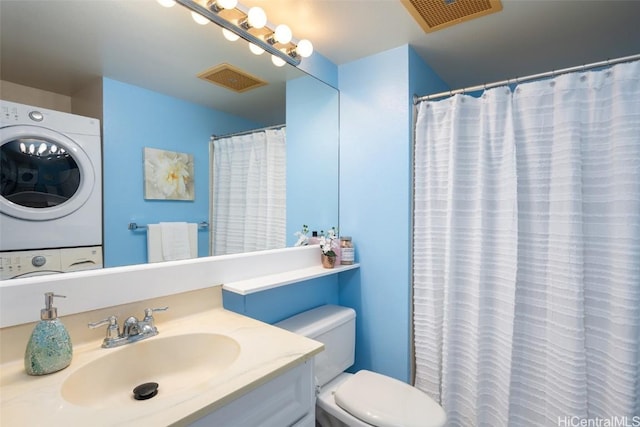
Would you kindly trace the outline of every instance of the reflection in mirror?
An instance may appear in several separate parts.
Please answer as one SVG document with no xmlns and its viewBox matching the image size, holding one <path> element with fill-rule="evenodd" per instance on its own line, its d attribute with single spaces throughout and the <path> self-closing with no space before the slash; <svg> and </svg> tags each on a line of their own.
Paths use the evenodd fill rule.
<svg viewBox="0 0 640 427">
<path fill-rule="evenodd" d="M 212 254 L 216 255 L 282 247 L 294 245 L 297 239 L 294 233 L 306 225 L 313 231 L 329 230 L 332 226 L 338 228 L 338 151 L 339 129 L 338 117 L 339 101 L 338 91 L 310 76 L 303 76 L 287 81 L 286 98 L 287 105 L 285 141 L 286 151 L 286 192 L 279 197 L 279 167 L 269 175 L 270 185 L 260 190 L 247 188 L 247 180 L 256 178 L 256 167 L 249 166 L 250 156 L 245 157 L 236 144 L 234 153 L 224 153 L 225 160 L 233 155 L 239 157 L 230 164 L 214 158 L 213 185 L 224 200 L 219 200 L 212 196 L 211 222 L 212 226 Z M 240 144 L 249 143 L 256 134 L 260 135 L 260 143 L 267 143 L 261 131 L 238 134 L 234 142 Z M 273 147 L 265 148 L 260 155 L 267 153 L 276 158 L 280 157 Z M 216 180 L 216 167 L 227 168 Z M 266 165 L 267 159 L 255 162 L 263 169 Z M 252 208 L 245 205 L 249 198 L 255 199 Z M 279 222 L 286 216 L 286 227 L 281 231 L 283 225 Z M 231 138 L 219 138 L 223 143 L 228 144 Z M 279 202 L 286 198 L 286 210 Z M 263 210 L 260 215 L 255 216 L 258 209 Z M 255 215 L 247 221 L 246 215 Z M 274 138 L 273 143 L 279 142 L 279 138 Z"/>
<path fill-rule="evenodd" d="M 280 248 L 285 247 L 286 229 L 286 132 L 284 125 L 247 132 L 212 138 L 212 145 L 211 224 L 211 255 L 221 255 Z"/>
<path fill-rule="evenodd" d="M 333 88 L 310 76 L 303 76 L 288 81 L 286 90 L 287 154 L 287 246 L 293 246 L 297 239 L 294 233 L 301 230 L 304 224 L 311 230 L 328 230 L 332 227 L 339 228 L 338 208 L 339 146 L 339 92 Z"/>
<path fill-rule="evenodd" d="M 225 40 L 219 28 L 212 24 L 204 26 L 195 25 L 187 10 L 165 9 L 155 3 L 113 0 L 89 2 L 54 2 L 48 1 L 0 2 L 0 22 L 2 97 L 17 102 L 99 118 L 102 126 L 103 194 L 103 245 L 105 267 L 147 262 L 147 235 L 146 230 L 130 231 L 127 224 L 134 222 L 141 226 L 163 222 L 198 223 L 209 220 L 209 137 L 214 134 L 220 135 L 287 123 L 286 209 L 286 244 L 292 245 L 295 240 L 293 233 L 307 223 L 314 230 L 338 225 L 338 91 L 291 66 L 275 68 L 267 55 L 255 56 L 249 52 L 248 44 L 242 40 L 232 43 Z M 195 196 L 193 201 L 144 200 L 143 151 L 145 147 L 194 155 Z M 228 63 L 268 83 L 250 91 L 238 93 L 198 78 L 197 74 L 223 63 Z M 209 255 L 209 229 L 203 228 L 197 232 L 197 252 L 200 257 Z M 58 247 L 54 240 L 49 247 Z"/>
</svg>

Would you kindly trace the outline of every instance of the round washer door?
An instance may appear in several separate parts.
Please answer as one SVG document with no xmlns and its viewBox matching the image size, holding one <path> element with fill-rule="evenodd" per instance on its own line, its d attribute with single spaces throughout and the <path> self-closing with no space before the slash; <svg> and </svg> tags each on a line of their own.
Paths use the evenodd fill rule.
<svg viewBox="0 0 640 427">
<path fill-rule="evenodd" d="M 67 136 L 46 128 L 28 125 L 19 125 L 0 128 L 0 212 L 23 220 L 44 221 L 59 218 L 70 214 L 80 208 L 90 196 L 95 184 L 95 176 L 93 164 L 83 148 Z"/>
</svg>

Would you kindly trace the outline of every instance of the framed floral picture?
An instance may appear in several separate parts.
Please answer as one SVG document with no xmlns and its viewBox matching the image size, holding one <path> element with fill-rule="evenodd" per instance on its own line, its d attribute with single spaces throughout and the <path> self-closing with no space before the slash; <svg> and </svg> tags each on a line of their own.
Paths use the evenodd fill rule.
<svg viewBox="0 0 640 427">
<path fill-rule="evenodd" d="M 194 200 L 194 164 L 193 155 L 189 154 L 144 147 L 144 198 L 149 199 L 172 200 Z"/>
</svg>

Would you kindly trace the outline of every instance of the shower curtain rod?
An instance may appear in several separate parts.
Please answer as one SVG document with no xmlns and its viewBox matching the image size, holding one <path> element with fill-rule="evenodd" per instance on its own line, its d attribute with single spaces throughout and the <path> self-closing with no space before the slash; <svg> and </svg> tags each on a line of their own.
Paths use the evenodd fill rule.
<svg viewBox="0 0 640 427">
<path fill-rule="evenodd" d="M 264 131 L 268 130 L 284 128 L 287 124 L 281 124 L 279 125 L 268 126 L 266 127 L 260 128 L 228 134 L 218 136 L 216 135 L 212 135 L 210 139 L 212 141 L 215 139 L 219 139 L 237 136 L 247 135 L 252 133 Z"/>
<path fill-rule="evenodd" d="M 584 71 L 589 69 L 612 65 L 635 60 L 640 59 L 640 54 L 629 56 L 577 66 L 521 77 L 490 83 L 453 90 L 438 93 L 424 96 L 420 96 L 414 95 L 413 103 L 415 105 L 423 101 L 432 100 L 437 98 L 441 98 L 457 94 L 489 89 L 495 87 L 521 83 L 527 81 L 535 80 L 548 77 L 553 77 L 562 74 L 578 71 Z"/>
</svg>

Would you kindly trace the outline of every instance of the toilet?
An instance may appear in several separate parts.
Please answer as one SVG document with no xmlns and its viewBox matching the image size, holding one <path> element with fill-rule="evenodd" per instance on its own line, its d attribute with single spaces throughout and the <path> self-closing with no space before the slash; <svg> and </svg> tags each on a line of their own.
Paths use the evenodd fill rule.
<svg viewBox="0 0 640 427">
<path fill-rule="evenodd" d="M 361 370 L 354 374 L 342 372 L 354 363 L 355 343 L 355 313 L 354 309 L 333 305 L 325 305 L 299 314 L 279 322 L 276 326 L 323 343 L 325 347 L 324 351 L 315 356 L 315 369 L 317 394 L 316 407 L 316 422 L 323 427 L 347 426 L 352 427 L 440 427 L 446 424 L 446 415 L 442 407 L 420 390 L 396 379 L 366 370 Z"/>
</svg>

